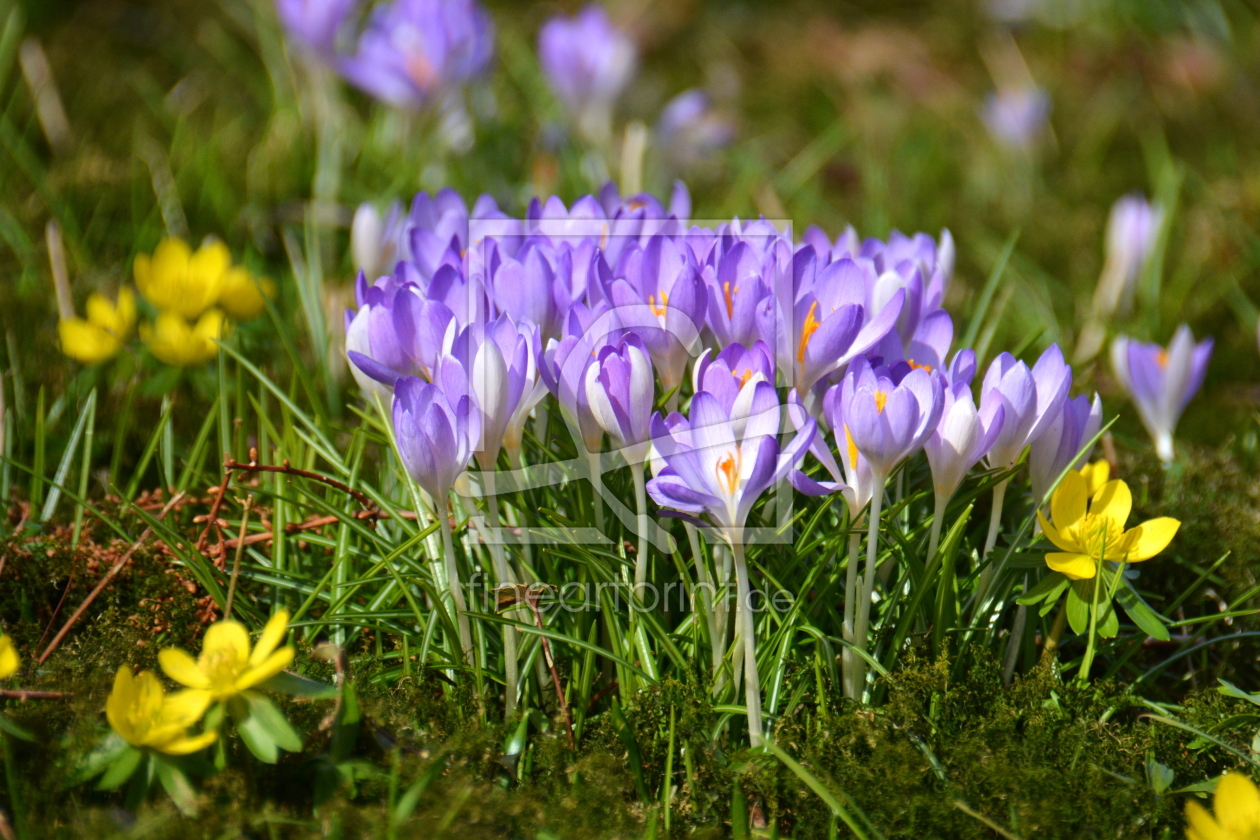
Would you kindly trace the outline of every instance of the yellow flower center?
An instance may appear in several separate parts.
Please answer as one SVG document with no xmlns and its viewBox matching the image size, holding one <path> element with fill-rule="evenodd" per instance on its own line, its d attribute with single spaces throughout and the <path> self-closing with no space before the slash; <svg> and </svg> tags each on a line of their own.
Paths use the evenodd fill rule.
<svg viewBox="0 0 1260 840">
<path fill-rule="evenodd" d="M 738 383 L 741 390 L 753 376 L 753 371 L 749 368 L 745 368 L 742 372 L 738 373 L 732 371 L 733 375 Z"/>
<path fill-rule="evenodd" d="M 723 287 L 724 297 L 728 314 L 728 318 L 733 318 L 733 295 L 739 293 L 739 287 L 732 288 L 730 282 L 724 282 Z"/>
<path fill-rule="evenodd" d="M 1114 553 L 1124 533 L 1124 528 L 1109 516 L 1086 513 L 1083 518 L 1071 527 L 1075 541 L 1081 547 L 1081 553 L 1097 559 L 1105 556 L 1108 550 Z"/>
<path fill-rule="evenodd" d="M 859 453 L 850 431 L 849 427 L 845 423 L 844 430 L 846 442 L 846 447 L 850 468 L 856 468 L 856 465 Z"/>
<path fill-rule="evenodd" d="M 245 668 L 246 663 L 241 661 L 234 649 L 225 648 L 210 650 L 203 650 L 198 665 L 202 671 L 211 682 L 211 690 L 217 692 L 234 690 L 236 679 Z"/>
</svg>

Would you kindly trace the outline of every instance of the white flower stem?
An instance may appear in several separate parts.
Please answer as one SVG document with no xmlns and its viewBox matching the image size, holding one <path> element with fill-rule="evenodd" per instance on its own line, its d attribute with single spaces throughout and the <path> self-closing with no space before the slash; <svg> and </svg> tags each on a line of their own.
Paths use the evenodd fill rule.
<svg viewBox="0 0 1260 840">
<path fill-rule="evenodd" d="M 986 562 L 996 543 L 1000 529 L 1006 491 L 1009 483 L 1009 478 L 997 484 L 993 490 L 993 496 L 992 509 L 989 528 L 981 558 L 982 568 L 976 591 L 976 602 L 977 609 L 985 609 L 985 600 L 995 572 L 993 565 Z"/>
<path fill-rule="evenodd" d="M 648 571 L 648 553 L 649 543 L 648 539 L 649 521 L 646 499 L 644 463 L 639 462 L 630 464 L 634 487 L 637 519 L 638 540 L 636 556 L 634 593 L 636 597 L 641 597 Z"/>
<path fill-rule="evenodd" d="M 847 644 L 842 652 L 844 694 L 851 699 L 858 699 L 853 684 L 853 679 L 856 657 L 850 645 L 854 643 L 854 621 L 858 596 L 858 568 L 861 537 L 861 517 L 854 517 L 851 522 L 851 530 L 849 538 L 843 622 L 843 638 Z"/>
<path fill-rule="evenodd" d="M 597 451 L 593 453 L 588 451 L 586 455 L 589 477 L 592 487 L 592 502 L 596 527 L 599 532 L 603 533 L 605 524 L 602 497 L 603 484 L 600 468 L 600 455 Z"/>
<path fill-rule="evenodd" d="M 453 546 L 450 523 L 445 510 L 445 498 L 443 503 L 437 506 L 437 515 L 442 536 L 443 552 L 449 587 L 455 611 L 461 647 L 465 660 L 469 665 L 473 665 L 473 649 L 471 629 L 467 614 L 467 608 Z"/>
<path fill-rule="evenodd" d="M 881 509 L 886 478 L 877 482 L 876 492 L 872 496 L 869 517 L 867 556 L 865 573 L 857 603 L 856 619 L 854 629 L 854 643 L 863 654 L 868 650 L 868 634 L 878 555 L 878 539 Z M 856 699 L 860 699 L 865 686 L 867 664 L 865 659 L 855 655 L 854 660 L 854 678 L 852 688 Z"/>
<path fill-rule="evenodd" d="M 712 675 L 716 687 L 722 660 L 722 647 L 719 640 L 713 605 L 715 591 L 711 576 L 700 547 L 698 533 L 694 525 L 684 521 L 684 527 L 696 569 L 697 581 L 695 592 L 697 597 L 693 597 L 693 605 L 698 607 L 703 613 L 709 635 L 711 657 Z"/>
<path fill-rule="evenodd" d="M 753 617 L 747 568 L 743 543 L 732 534 L 728 534 L 733 556 L 737 583 L 737 617 L 741 630 L 743 646 L 745 676 L 745 696 L 750 745 L 755 748 L 761 746 L 763 737 L 759 676 L 756 659 Z"/>
<path fill-rule="evenodd" d="M 517 631 L 512 627 L 504 625 L 503 630 L 505 685 L 505 719 L 511 719 L 515 709 L 519 687 L 519 665 L 517 659 Z M 517 583 L 507 560 L 503 544 L 496 538 L 490 542 L 491 555 L 495 566 L 495 573 L 500 586 L 511 586 Z M 494 493 L 494 480 L 492 471 L 486 471 L 483 475 L 486 485 L 489 525 L 496 536 L 500 529 L 500 514 L 497 497 Z"/>
<path fill-rule="evenodd" d="M 941 532 L 948 502 L 948 498 L 938 493 L 935 498 L 935 502 L 932 525 L 931 526 L 925 562 L 930 564 L 935 557 L 939 546 Z"/>
</svg>

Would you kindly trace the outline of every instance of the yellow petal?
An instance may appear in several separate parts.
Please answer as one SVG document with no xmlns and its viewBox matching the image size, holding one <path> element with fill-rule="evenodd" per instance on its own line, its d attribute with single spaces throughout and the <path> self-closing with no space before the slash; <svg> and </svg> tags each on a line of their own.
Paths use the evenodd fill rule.
<svg viewBox="0 0 1260 840">
<path fill-rule="evenodd" d="M 1107 460 L 1102 459 L 1082 468 L 1079 472 L 1086 481 L 1087 487 L 1087 495 L 1093 497 L 1110 478 L 1110 465 Z"/>
<path fill-rule="evenodd" d="M 120 667 L 116 673 L 112 691 L 106 701 L 106 711 L 107 719 L 113 729 L 126 741 L 134 745 L 138 742 L 129 714 L 135 699 L 134 681 L 130 668 L 124 665 Z"/>
<path fill-rule="evenodd" d="M 182 239 L 169 238 L 159 243 L 150 261 L 146 259 L 146 268 L 141 271 L 141 260 L 137 257 L 136 272 L 137 285 L 142 295 L 160 310 L 172 310 L 184 314 L 187 307 L 198 305 L 197 301 L 190 301 L 188 291 L 189 262 L 192 255 L 189 246 Z"/>
<path fill-rule="evenodd" d="M 1217 822 L 1227 835 L 1232 837 L 1249 838 L 1260 835 L 1260 791 L 1252 781 L 1240 772 L 1230 772 L 1222 778 L 1216 789 L 1213 806 Z"/>
<path fill-rule="evenodd" d="M 1233 838 L 1225 832 L 1199 803 L 1192 800 L 1187 802 L 1186 808 L 1187 828 L 1187 840 L 1233 840 Z"/>
<path fill-rule="evenodd" d="M 154 356 L 164 363 L 175 366 L 191 366 L 203 363 L 217 354 L 217 346 L 206 334 L 214 333 L 210 337 L 217 337 L 222 327 L 222 313 L 203 315 L 195 331 L 183 317 L 173 312 L 160 312 L 150 329 L 147 325 L 141 326 L 140 336 Z"/>
<path fill-rule="evenodd" d="M 109 358 L 116 354 L 122 345 L 119 338 L 95 324 L 79 318 L 59 320 L 58 329 L 62 352 L 69 357 L 85 364 L 94 364 Z"/>
<path fill-rule="evenodd" d="M 235 685 L 236 691 L 243 691 L 269 679 L 284 670 L 294 659 L 295 651 L 292 646 L 287 646 L 277 651 L 261 663 L 248 669 L 237 678 Z"/>
<path fill-rule="evenodd" d="M 230 656 L 243 668 L 249 660 L 250 646 L 248 633 L 244 626 L 236 621 L 228 619 L 212 624 L 206 632 L 200 660 Z"/>
<path fill-rule="evenodd" d="M 1073 580 L 1082 580 L 1095 578 L 1097 570 L 1097 564 L 1095 560 L 1087 555 L 1076 553 L 1064 553 L 1052 552 L 1046 554 L 1045 558 L 1049 568 L 1064 575 Z"/>
<path fill-rule="evenodd" d="M 223 337 L 225 329 L 225 317 L 223 312 L 217 309 L 211 309 L 203 314 L 198 321 L 194 329 L 194 333 L 212 353 L 217 353 L 217 346 L 215 342 Z"/>
<path fill-rule="evenodd" d="M 131 716 L 134 721 L 145 721 L 151 725 L 160 723 L 161 714 L 164 703 L 164 690 L 160 682 L 154 673 L 150 671 L 142 671 L 135 677 L 135 699 L 131 711 Z"/>
<path fill-rule="evenodd" d="M 1056 528 L 1063 532 L 1085 516 L 1088 497 L 1086 480 L 1076 471 L 1069 471 L 1053 494 L 1051 501 L 1051 517 Z"/>
<path fill-rule="evenodd" d="M 1128 485 L 1122 480 L 1112 480 L 1103 485 L 1094 496 L 1090 508 L 1090 514 L 1111 519 L 1119 530 L 1123 530 L 1131 511 L 1132 505 L 1132 497 Z"/>
<path fill-rule="evenodd" d="M 251 666 L 255 666 L 267 659 L 285 637 L 289 620 L 289 614 L 287 610 L 281 609 L 270 618 L 264 628 L 248 660 Z"/>
<path fill-rule="evenodd" d="M 202 718 L 211 701 L 211 694 L 207 690 L 189 689 L 168 695 L 163 704 L 161 716 L 164 723 L 177 726 L 184 730 Z"/>
<path fill-rule="evenodd" d="M 16 672 L 20 666 L 20 660 L 11 638 L 6 634 L 0 636 L 0 679 L 6 679 Z"/>
<path fill-rule="evenodd" d="M 1180 521 L 1169 517 L 1159 517 L 1140 524 L 1127 533 L 1133 534 L 1126 559 L 1130 562 L 1139 562 L 1150 558 L 1162 552 L 1169 544 L 1179 529 Z"/>
<path fill-rule="evenodd" d="M 217 737 L 217 733 L 212 731 L 200 735 L 180 738 L 157 747 L 161 752 L 173 755 L 184 755 L 199 751 L 213 743 Z"/>
<path fill-rule="evenodd" d="M 130 334 L 135 325 L 137 319 L 136 300 L 135 294 L 130 287 L 121 287 L 118 293 L 115 310 L 115 331 L 121 339 L 125 340 Z"/>
<path fill-rule="evenodd" d="M 1076 552 L 1080 547 L 1062 533 L 1038 510 L 1037 515 L 1044 535 L 1057 547 L 1068 552 Z"/>
<path fill-rule="evenodd" d="M 252 319 L 261 313 L 265 307 L 265 281 L 257 280 L 243 267 L 234 267 L 225 274 L 218 300 L 218 304 L 235 320 L 242 321 Z"/>
<path fill-rule="evenodd" d="M 176 682 L 192 689 L 206 689 L 210 687 L 210 679 L 199 667 L 189 654 L 182 650 L 175 648 L 168 648 L 159 652 L 158 657 L 160 666 L 167 676 Z"/>
</svg>

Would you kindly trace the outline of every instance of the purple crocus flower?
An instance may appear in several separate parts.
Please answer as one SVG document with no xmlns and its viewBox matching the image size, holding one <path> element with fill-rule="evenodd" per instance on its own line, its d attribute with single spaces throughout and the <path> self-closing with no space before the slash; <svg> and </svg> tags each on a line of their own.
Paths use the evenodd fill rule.
<svg viewBox="0 0 1260 840">
<path fill-rule="evenodd" d="M 365 394 L 377 393 L 387 397 L 396 380 L 404 376 L 418 376 L 431 381 L 440 356 L 449 348 L 455 325 L 455 315 L 443 302 L 425 299 L 416 283 L 400 282 L 394 277 L 386 277 L 369 287 L 362 272 L 356 284 L 356 295 L 359 305 L 357 312 L 346 311 L 346 349 L 353 375 Z"/>
<path fill-rule="evenodd" d="M 359 0 L 276 0 L 277 14 L 289 37 L 306 51 L 324 60 L 331 60 L 334 55 L 339 35 L 352 10 L 357 6 Z"/>
<path fill-rule="evenodd" d="M 512 431 L 513 436 L 523 432 L 524 417 L 517 417 L 523 401 L 533 397 L 535 405 L 540 397 L 536 393 L 537 368 L 531 366 L 531 358 L 537 359 L 539 344 L 538 329 L 531 324 L 519 325 L 503 314 L 496 320 L 484 325 L 476 324 L 468 326 L 454 342 L 453 353 L 469 373 L 468 386 L 481 431 L 475 453 L 478 463 L 483 470 L 492 469 L 509 435 L 509 428 L 515 419 L 521 425 Z M 519 450 L 519 438 L 512 444 Z"/>
<path fill-rule="evenodd" d="M 898 464 L 915 453 L 937 426 L 943 409 L 943 376 L 921 369 L 912 370 L 897 384 L 882 369 L 873 369 L 862 356 L 857 358 L 837 390 L 830 391 L 827 396 L 835 403 L 826 410 L 836 418 L 858 451 L 867 459 L 878 482 L 885 481 Z"/>
<path fill-rule="evenodd" d="M 715 150 L 728 145 L 734 137 L 734 126 L 716 112 L 708 95 L 699 89 L 689 89 L 671 99 L 662 110 L 657 122 L 657 133 L 658 141 L 666 156 L 675 166 L 684 168 L 698 163 Z"/>
<path fill-rule="evenodd" d="M 943 512 L 944 506 L 954 494 L 971 468 L 983 458 L 996 441 L 1005 420 L 1005 410 L 1001 402 L 993 401 L 977 410 L 970 387 L 960 382 L 944 389 L 942 413 L 938 425 L 923 445 L 931 470 L 938 511 Z"/>
<path fill-rule="evenodd" d="M 576 430 L 587 454 L 600 452 L 604 432 L 592 413 L 585 386 L 587 369 L 595 360 L 603 347 L 616 343 L 624 331 L 616 313 L 604 302 L 590 308 L 578 302 L 572 307 L 565 318 L 562 338 L 548 340 L 539 372 L 548 389 L 555 396 L 564 416 Z"/>
<path fill-rule="evenodd" d="M 392 412 L 392 417 L 399 454 L 406 471 L 433 500 L 441 516 L 445 506 L 445 500 L 458 478 L 467 468 L 480 432 L 471 397 L 458 386 L 459 377 L 463 372 L 458 363 L 448 357 L 445 361 L 450 368 L 449 383 L 434 384 L 414 377 L 402 377 L 396 382 Z"/>
<path fill-rule="evenodd" d="M 1001 353 L 991 364 L 981 387 L 981 412 L 988 412 L 990 404 L 1001 403 L 1005 416 L 1001 431 L 985 459 L 995 469 L 1006 469 L 1015 465 L 1026 446 L 1040 437 L 1058 416 L 1071 384 L 1072 370 L 1064 361 L 1062 352 L 1057 344 L 1048 348 L 1037 361 L 1032 370 L 1008 353 Z"/>
<path fill-rule="evenodd" d="M 1031 147 L 1043 130 L 1051 109 L 1051 100 L 1044 90 L 1033 86 L 1004 87 L 989 96 L 982 111 L 983 120 L 994 138 L 1003 145 L 1016 150 L 1023 150 Z"/>
<path fill-rule="evenodd" d="M 1039 504 L 1045 499 L 1053 484 L 1062 472 L 1070 466 L 1079 470 L 1088 459 L 1090 452 L 1080 453 L 1081 447 L 1093 439 L 1101 427 L 1102 417 L 1102 400 L 1096 393 L 1092 401 L 1085 395 L 1066 400 L 1058 416 L 1040 437 L 1033 441 L 1030 450 L 1029 462 L 1033 499 Z"/>
<path fill-rule="evenodd" d="M 360 37 L 356 53 L 339 61 L 339 70 L 351 82 L 391 106 L 414 110 L 428 105 L 437 94 L 458 86 L 484 71 L 490 63 L 493 50 L 493 27 L 490 18 L 475 0 L 393 0 L 374 9 L 366 29 Z"/>
<path fill-rule="evenodd" d="M 1139 277 L 1154 249 L 1163 217 L 1163 209 L 1157 204 L 1149 204 L 1141 194 L 1131 194 L 1118 199 L 1112 206 L 1106 231 L 1106 259 L 1093 302 L 1094 316 L 1100 319 L 1106 319 L 1117 313 L 1126 314 L 1131 305 Z"/>
<path fill-rule="evenodd" d="M 1141 343 L 1120 335 L 1112 342 L 1111 355 L 1114 372 L 1136 406 L 1143 423 L 1154 441 L 1157 455 L 1162 461 L 1169 462 L 1175 457 L 1173 439 L 1177 423 L 1186 406 L 1202 385 L 1213 348 L 1213 340 L 1209 338 L 1196 344 L 1189 327 L 1183 324 L 1177 330 L 1167 349 L 1153 343 Z"/>
<path fill-rule="evenodd" d="M 736 344 L 729 345 L 716 354 L 707 347 L 697 360 L 693 370 L 693 388 L 694 392 L 707 391 L 718 396 L 729 392 L 728 386 L 732 381 L 736 390 L 742 389 L 755 375 L 772 384 L 775 382 L 775 368 L 773 358 L 767 345 L 760 340 L 749 347 Z M 723 405 L 733 401 L 723 400 Z"/>
<path fill-rule="evenodd" d="M 620 450 L 629 464 L 640 464 L 646 459 L 650 445 L 649 427 L 654 405 L 654 376 L 650 356 L 642 341 L 635 334 L 628 334 L 615 344 L 604 346 L 584 373 L 584 386 L 587 402 L 596 421 Z"/>
<path fill-rule="evenodd" d="M 558 16 L 547 21 L 539 31 L 538 51 L 543 70 L 554 92 L 576 117 L 583 132 L 595 140 L 607 138 L 612 107 L 633 76 L 637 61 L 637 53 L 633 40 L 613 25 L 602 7 L 591 3 L 573 18 Z"/>
<path fill-rule="evenodd" d="M 650 238 L 645 248 L 634 246 L 623 252 L 617 273 L 618 278 L 608 285 L 605 296 L 617 310 L 619 319 L 639 336 L 647 348 L 660 375 L 663 389 L 668 392 L 682 384 L 687 361 L 698 351 L 707 303 L 707 290 L 694 263 L 680 244 L 671 238 L 658 235 Z"/>
</svg>

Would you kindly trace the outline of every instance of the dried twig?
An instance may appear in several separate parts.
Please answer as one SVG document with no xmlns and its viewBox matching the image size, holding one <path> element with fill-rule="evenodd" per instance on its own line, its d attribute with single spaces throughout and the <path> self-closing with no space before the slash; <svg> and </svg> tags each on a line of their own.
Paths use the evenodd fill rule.
<svg viewBox="0 0 1260 840">
<path fill-rule="evenodd" d="M 545 584 L 519 584 L 498 587 L 498 604 L 500 611 L 514 603 L 526 603 L 532 610 L 537 628 L 541 630 L 545 629 L 537 602 L 546 591 L 555 587 Z M 576 750 L 572 718 L 555 665 L 549 640 L 546 636 L 540 636 L 544 657 L 552 677 L 559 707 L 564 716 L 570 749 Z"/>
<path fill-rule="evenodd" d="M 152 526 L 149 526 L 97 584 L 66 622 L 50 643 L 38 660 L 38 664 L 42 665 L 56 648 L 81 616 L 96 598 L 110 583 L 152 533 Z M 184 496 L 182 492 L 176 494 L 156 517 L 160 521 Z"/>
<path fill-rule="evenodd" d="M 226 461 L 225 467 L 228 471 L 237 470 L 249 472 L 265 472 L 280 473 L 302 477 L 317 481 L 351 495 L 367 509 L 374 510 L 375 506 L 371 499 L 365 494 L 350 487 L 346 484 L 336 479 L 317 473 L 293 467 L 287 459 L 279 465 L 266 465 L 257 463 L 257 448 L 250 448 L 250 462 L 243 463 L 230 459 Z"/>
<path fill-rule="evenodd" d="M 233 564 L 229 580 L 229 585 L 223 613 L 225 619 L 231 619 L 233 602 L 239 571 L 239 567 L 248 525 L 248 520 L 253 504 L 253 495 L 248 495 L 243 504 L 243 511 Z"/>
<path fill-rule="evenodd" d="M 75 696 L 73 692 L 44 691 L 30 690 L 6 689 L 0 691 L 0 698 L 17 699 L 23 701 L 34 699 L 63 699 Z"/>
</svg>

